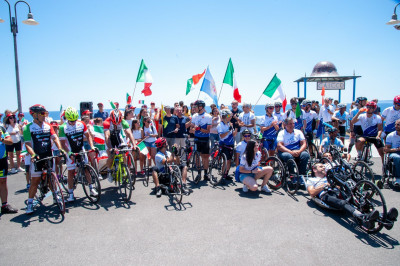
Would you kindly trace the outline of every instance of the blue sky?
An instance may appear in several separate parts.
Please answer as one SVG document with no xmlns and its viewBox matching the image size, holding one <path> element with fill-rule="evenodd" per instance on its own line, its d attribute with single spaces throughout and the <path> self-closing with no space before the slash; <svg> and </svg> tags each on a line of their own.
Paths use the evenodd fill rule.
<svg viewBox="0 0 400 266">
<path fill-rule="evenodd" d="M 118 1 L 87 0 L 51 1 L 29 0 L 35 19 L 41 24 L 37 26 L 28 26 L 20 22 L 26 18 L 27 8 L 21 3 L 17 8 L 19 25 L 18 44 L 23 111 L 33 104 L 42 103 L 50 110 L 58 110 L 61 105 L 78 107 L 80 101 L 106 102 L 110 100 L 125 103 L 126 92 L 132 94 L 140 62 L 143 58 L 153 77 L 153 96 L 145 97 L 139 93 L 144 84 L 138 84 L 133 103 L 143 99 L 148 103 L 153 100 L 158 103 L 171 104 L 179 99 L 189 103 L 198 97 L 198 89 L 185 97 L 186 80 L 193 75 L 201 72 L 209 65 L 219 92 L 229 58 L 232 58 L 239 89 L 245 102 L 255 103 L 275 72 L 282 81 L 283 88 L 289 98 L 297 95 L 297 85 L 293 81 L 305 74 L 309 75 L 317 62 L 325 60 L 333 62 L 341 75 L 362 75 L 357 81 L 357 96 L 387 100 L 400 93 L 399 56 L 400 32 L 385 24 L 390 19 L 397 1 L 389 0 L 346 1 L 342 0 L 330 1 L 313 0 L 299 1 L 208 1 L 160 1 L 153 0 L 143 1 L 122 0 Z M 0 87 L 1 93 L 0 110 L 17 108 L 13 47 L 12 35 L 9 28 L 7 4 L 0 0 L 0 15 L 7 23 L 0 23 Z M 308 83 L 307 98 L 320 99 L 320 92 L 316 90 L 316 84 Z M 346 82 L 346 89 L 342 94 L 342 102 L 350 102 L 352 95 L 352 82 Z M 232 100 L 232 90 L 224 86 L 220 102 L 229 104 Z M 337 99 L 337 90 L 327 94 Z M 209 105 L 212 101 L 206 96 L 200 95 Z M 259 104 L 263 104 L 267 100 L 264 95 Z M 397 12 L 400 17 L 400 7 Z"/>
</svg>

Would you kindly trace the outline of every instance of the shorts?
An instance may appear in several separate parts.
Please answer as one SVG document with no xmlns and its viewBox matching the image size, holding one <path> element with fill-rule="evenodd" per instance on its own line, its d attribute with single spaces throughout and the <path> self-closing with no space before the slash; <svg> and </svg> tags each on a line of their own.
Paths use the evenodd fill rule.
<svg viewBox="0 0 400 266">
<path fill-rule="evenodd" d="M 241 180 L 239 181 L 243 183 L 243 181 L 246 177 L 250 177 L 255 178 L 255 174 L 249 173 L 240 173 L 239 178 Z"/>
<path fill-rule="evenodd" d="M 265 148 L 269 151 L 275 150 L 277 146 L 277 142 L 276 139 L 269 139 L 271 140 L 265 139 L 267 140 L 264 140 L 263 144 L 264 148 Z"/>
<path fill-rule="evenodd" d="M 175 143 L 175 138 L 168 138 L 167 136 L 166 140 L 168 145 L 168 150 L 171 151 L 172 149 L 172 147 Z"/>
<path fill-rule="evenodd" d="M 178 147 L 184 147 L 186 146 L 185 139 L 186 138 L 175 138 L 175 145 L 176 143 Z"/>
<path fill-rule="evenodd" d="M 210 152 L 209 142 L 209 138 L 208 137 L 204 138 L 200 137 L 196 137 L 195 139 L 195 143 L 197 148 L 197 151 L 201 152 L 199 153 L 201 154 L 209 154 Z"/>
<path fill-rule="evenodd" d="M 7 157 L 3 157 L 5 158 L 0 159 L 0 179 L 4 179 L 7 178 L 8 170 L 8 164 Z"/>
<path fill-rule="evenodd" d="M 346 135 L 346 126 L 339 126 L 339 136 L 341 137 L 345 137 Z"/>
<path fill-rule="evenodd" d="M 16 143 L 14 143 L 11 145 L 6 145 L 6 151 L 9 152 L 14 152 L 14 150 L 17 151 L 21 151 L 22 148 L 21 141 L 20 141 Z"/>
<path fill-rule="evenodd" d="M 155 141 L 151 142 L 148 142 L 144 141 L 145 146 L 148 148 L 156 148 Z"/>
<path fill-rule="evenodd" d="M 356 136 L 357 135 L 361 136 L 363 135 L 363 131 L 361 126 L 359 125 L 354 125 L 353 130 Z"/>
<path fill-rule="evenodd" d="M 313 141 L 314 137 L 314 136 L 312 131 L 310 132 L 305 132 L 305 138 L 309 146 Z"/>
<path fill-rule="evenodd" d="M 234 146 L 232 145 L 226 145 L 220 144 L 221 150 L 222 153 L 226 155 L 227 160 L 232 160 L 234 151 Z"/>
<path fill-rule="evenodd" d="M 75 159 L 73 162 L 69 156 L 67 156 L 66 165 L 68 170 L 75 170 L 76 166 Z M 84 157 L 83 155 L 83 159 L 87 165 L 88 161 L 87 155 L 86 153 Z"/>
<path fill-rule="evenodd" d="M 88 141 L 84 141 L 83 144 L 83 148 L 84 146 L 85 151 L 87 151 L 91 150 L 91 146 L 90 146 Z"/>
<path fill-rule="evenodd" d="M 373 143 L 377 149 L 383 148 L 384 147 L 383 143 L 381 139 L 377 139 L 373 137 L 363 137 L 366 138 L 368 142 Z"/>
</svg>

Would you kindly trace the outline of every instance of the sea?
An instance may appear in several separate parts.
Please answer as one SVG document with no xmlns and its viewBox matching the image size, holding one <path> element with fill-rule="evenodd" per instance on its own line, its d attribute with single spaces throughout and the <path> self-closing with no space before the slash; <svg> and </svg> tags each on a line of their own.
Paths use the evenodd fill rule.
<svg viewBox="0 0 400 266">
<path fill-rule="evenodd" d="M 381 112 L 385 109 L 392 106 L 393 104 L 393 100 L 383 100 L 378 102 L 378 106 L 380 107 L 381 111 Z M 255 105 L 254 107 L 253 105 L 254 114 L 257 116 L 261 116 L 265 114 L 265 109 L 264 105 Z M 49 111 L 49 117 L 50 117 L 54 120 L 60 120 L 60 112 L 58 111 Z M 28 112 L 24 112 L 25 116 L 25 118 L 29 121 L 33 120 L 31 116 Z M 347 112 L 351 111 L 350 110 L 351 103 L 347 103 Z M 209 106 L 206 106 L 207 113 L 208 112 L 212 111 L 211 110 Z M 135 109 L 135 113 L 139 113 L 139 108 Z M 112 109 L 106 109 L 109 113 Z M 287 105 L 287 108 L 290 108 L 290 105 Z M 98 111 L 99 110 L 94 110 L 94 113 Z M 239 107 L 241 109 L 242 109 L 240 105 Z"/>
</svg>

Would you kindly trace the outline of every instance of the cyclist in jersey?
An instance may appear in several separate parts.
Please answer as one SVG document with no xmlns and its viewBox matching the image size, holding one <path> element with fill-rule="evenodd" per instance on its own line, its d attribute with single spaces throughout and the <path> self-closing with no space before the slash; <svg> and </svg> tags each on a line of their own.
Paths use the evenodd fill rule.
<svg viewBox="0 0 400 266">
<path fill-rule="evenodd" d="M 290 99 L 290 102 L 292 109 L 291 109 L 284 113 L 283 118 L 284 119 L 288 118 L 292 118 L 295 122 L 295 129 L 299 130 L 303 130 L 304 124 L 303 126 L 303 122 L 304 110 L 301 110 L 301 114 L 297 119 L 296 116 L 296 111 L 298 100 L 294 97 Z"/>
<path fill-rule="evenodd" d="M 168 163 L 170 164 L 175 163 L 179 166 L 182 176 L 182 183 L 183 181 L 182 191 L 187 195 L 193 191 L 187 187 L 186 183 L 187 175 L 187 167 L 180 164 L 179 157 L 177 154 L 172 153 L 167 150 L 168 147 L 166 138 L 162 137 L 156 140 L 155 144 L 158 150 L 155 159 L 156 164 L 154 168 L 152 173 L 153 179 L 155 186 L 156 196 L 161 198 L 162 191 L 160 185 L 160 183 L 165 185 L 169 182 L 169 178 L 166 174 L 165 164 Z M 173 150 L 178 151 L 178 148 Z"/>
<path fill-rule="evenodd" d="M 209 180 L 208 174 L 209 160 L 209 134 L 212 124 L 212 117 L 206 112 L 205 107 L 205 101 L 199 100 L 194 103 L 197 107 L 198 112 L 192 117 L 191 123 L 191 127 L 195 130 L 194 134 L 195 138 L 195 142 L 197 149 L 200 153 L 202 160 L 203 167 L 204 171 L 204 180 Z M 201 172 L 200 176 L 195 178 L 201 179 Z"/>
<path fill-rule="evenodd" d="M 304 108 L 303 118 L 304 134 L 306 139 L 309 146 L 310 148 L 310 145 L 313 141 L 313 122 L 318 120 L 318 114 L 315 112 L 311 110 L 312 102 L 309 100 L 304 99 L 306 100 L 303 100 L 302 105 Z"/>
<path fill-rule="evenodd" d="M 227 159 L 227 164 L 226 171 L 227 172 L 223 173 L 223 178 L 230 180 L 233 178 L 228 176 L 231 165 L 232 160 L 234 151 L 234 139 L 237 133 L 237 128 L 233 129 L 232 123 L 230 122 L 232 117 L 232 112 L 228 109 L 222 109 L 221 112 L 221 121 L 217 127 L 217 130 L 220 138 L 219 143 L 221 151 L 225 154 Z"/>
<path fill-rule="evenodd" d="M 363 131 L 363 135 L 357 140 L 356 146 L 358 153 L 358 157 L 361 157 L 362 150 L 366 140 L 365 138 L 368 137 L 368 141 L 374 144 L 378 151 L 383 163 L 384 158 L 383 149 L 383 144 L 381 140 L 381 136 L 383 129 L 381 116 L 374 114 L 374 112 L 377 106 L 375 102 L 370 101 L 366 104 L 367 110 L 366 114 L 361 108 L 351 121 L 354 125 L 356 122 L 360 122 Z"/>
<path fill-rule="evenodd" d="M 3 127 L 0 126 L 0 198 L 2 203 L 1 210 L 1 214 L 12 213 L 16 213 L 19 211 L 18 210 L 14 208 L 7 202 L 8 198 L 7 175 L 8 173 L 8 162 L 7 158 L 6 145 L 11 145 L 14 143 L 13 142 L 10 135 L 6 131 Z"/>
<path fill-rule="evenodd" d="M 34 120 L 25 127 L 23 133 L 26 149 L 31 156 L 33 162 L 36 160 L 52 156 L 51 141 L 52 139 L 62 154 L 66 154 L 63 150 L 59 140 L 53 129 L 49 124 L 45 122 L 45 118 L 47 112 L 44 106 L 37 104 L 30 107 L 29 111 Z M 36 194 L 38 185 L 39 185 L 45 161 L 41 161 L 41 162 L 34 164 L 30 167 L 31 175 L 31 185 L 29 189 L 26 213 L 29 214 L 33 213 L 33 199 Z"/>
<path fill-rule="evenodd" d="M 59 127 L 59 138 L 64 149 L 69 155 L 67 158 L 66 164 L 68 172 L 68 191 L 69 197 L 65 200 L 68 202 L 72 202 L 75 200 L 74 195 L 74 178 L 76 166 L 74 159 L 71 155 L 73 153 L 77 153 L 81 152 L 84 148 L 84 135 L 88 141 L 89 147 L 86 147 L 92 150 L 98 150 L 94 147 L 92 138 L 85 123 L 81 121 L 78 121 L 79 115 L 77 110 L 72 107 L 68 107 L 65 111 L 65 116 L 67 121 Z M 98 196 L 98 191 L 91 185 L 92 181 L 90 176 L 87 172 L 86 177 L 89 184 L 90 192 L 90 196 Z M 87 156 L 84 156 L 82 159 L 88 164 Z"/>
<path fill-rule="evenodd" d="M 240 114 L 238 118 L 238 124 L 240 127 L 240 132 L 242 132 L 246 129 L 247 129 L 251 132 L 254 133 L 255 119 L 256 121 L 254 113 L 250 112 L 251 108 L 250 104 L 246 103 L 243 103 L 243 112 L 241 113 Z"/>
<path fill-rule="evenodd" d="M 266 114 L 260 126 L 260 130 L 263 135 L 263 137 L 265 140 L 263 144 L 264 148 L 268 149 L 269 156 L 274 156 L 276 148 L 277 143 L 276 140 L 278 134 L 279 128 L 278 122 L 279 124 L 279 122 L 276 116 L 274 116 L 274 104 L 272 103 L 266 103 L 265 108 Z"/>
<path fill-rule="evenodd" d="M 399 95 L 395 97 L 394 96 L 393 105 L 394 106 L 386 108 L 382 113 L 382 117 L 385 122 L 386 120 L 386 123 L 384 129 L 386 136 L 391 133 L 395 131 L 395 124 L 398 119 L 400 119 L 400 95 Z"/>
<path fill-rule="evenodd" d="M 395 166 L 395 170 L 393 174 L 396 179 L 394 184 L 396 185 L 394 186 L 400 186 L 400 119 L 398 119 L 395 123 L 395 131 L 389 134 L 386 138 L 385 152 L 390 154 L 389 155 L 389 159 L 390 157 L 392 159 Z"/>
<path fill-rule="evenodd" d="M 129 125 L 123 118 L 122 112 L 118 109 L 115 109 L 110 112 L 110 116 L 103 122 L 105 141 L 107 147 L 107 151 L 108 157 L 106 165 L 107 165 L 107 176 L 109 183 L 113 182 L 113 179 L 110 168 L 114 159 L 113 153 L 114 149 L 119 147 L 121 145 L 126 145 L 125 136 L 129 139 L 133 150 L 137 149 L 135 138 L 133 136 Z"/>
<path fill-rule="evenodd" d="M 341 141 L 344 143 L 346 134 L 346 123 L 349 119 L 349 114 L 350 113 L 346 112 L 346 105 L 341 103 L 337 105 L 337 108 L 340 110 L 335 111 L 334 115 L 332 116 L 338 119 L 337 122 L 338 127 Z"/>
<path fill-rule="evenodd" d="M 342 141 L 341 140 L 337 138 L 338 133 L 338 129 L 334 127 L 328 129 L 329 137 L 327 137 L 323 139 L 319 148 L 319 152 L 321 153 L 325 153 L 328 152 L 329 148 L 330 145 L 334 145 L 341 149 L 343 149 L 344 146 Z"/>
<path fill-rule="evenodd" d="M 361 126 L 361 122 L 359 121 L 356 123 L 354 125 L 351 120 L 350 124 L 350 129 L 351 135 L 349 147 L 349 153 L 350 153 L 353 146 L 356 142 L 356 138 L 357 138 L 363 134 L 362 128 Z M 350 119 L 352 120 L 361 108 L 364 108 L 367 102 L 367 98 L 365 97 L 358 97 L 356 100 L 357 107 L 353 108 L 350 112 Z M 361 150 L 358 150 L 357 145 L 356 148 L 357 152 L 361 153 Z"/>
<path fill-rule="evenodd" d="M 236 146 L 236 150 L 235 163 L 237 167 L 239 165 L 239 161 L 242 155 L 243 155 L 247 145 L 247 143 L 250 139 L 251 141 L 251 133 L 249 130 L 245 130 L 242 132 L 243 140 Z"/>
<path fill-rule="evenodd" d="M 283 117 L 283 113 L 281 113 L 282 103 L 280 102 L 275 102 L 274 105 L 275 109 L 274 114 L 274 116 L 276 116 L 278 120 L 278 125 L 280 129 L 282 128 L 282 124 L 284 119 Z"/>
</svg>

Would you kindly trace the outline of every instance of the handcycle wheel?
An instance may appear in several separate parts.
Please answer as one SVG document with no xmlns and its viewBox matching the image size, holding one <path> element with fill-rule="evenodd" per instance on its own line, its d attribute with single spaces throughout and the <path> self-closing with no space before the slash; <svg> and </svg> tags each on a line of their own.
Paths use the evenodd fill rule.
<svg viewBox="0 0 400 266">
<path fill-rule="evenodd" d="M 309 146 L 308 150 L 310 155 L 310 161 L 311 165 L 315 164 L 318 160 L 319 159 L 318 150 L 315 144 L 314 143 L 310 143 Z"/>
<path fill-rule="evenodd" d="M 333 167 L 333 165 L 331 161 L 327 158 L 324 157 L 322 158 L 317 162 L 320 163 L 324 164 L 326 169 L 332 169 Z"/>
<path fill-rule="evenodd" d="M 217 156 L 213 158 L 212 159 L 209 166 L 209 171 L 210 183 L 214 186 L 216 186 L 221 183 L 223 177 L 226 171 L 227 163 L 227 159 L 225 154 L 219 151 Z"/>
<path fill-rule="evenodd" d="M 191 171 L 192 173 L 192 181 L 196 184 L 198 184 L 201 178 L 201 172 L 203 168 L 202 162 L 201 159 L 200 154 L 197 150 L 193 155 Z"/>
<path fill-rule="evenodd" d="M 57 203 L 57 207 L 59 208 L 60 214 L 64 216 L 65 212 L 65 204 L 64 197 L 62 192 L 62 188 L 55 173 L 53 172 L 52 172 L 50 177 L 50 181 L 53 191 L 53 197 L 56 203 Z"/>
<path fill-rule="evenodd" d="M 134 157 L 131 153 L 130 151 L 127 156 L 127 165 L 130 171 L 130 172 L 132 179 L 132 185 L 135 185 L 137 173 L 136 172 L 135 162 Z"/>
<path fill-rule="evenodd" d="M 183 196 L 182 187 L 183 186 L 182 179 L 181 175 L 179 171 L 174 171 L 173 175 L 174 183 L 172 187 L 172 191 L 171 196 L 172 194 L 172 198 L 177 204 L 181 204 Z"/>
<path fill-rule="evenodd" d="M 353 190 L 353 203 L 360 212 L 364 214 L 368 214 L 374 210 L 378 210 L 379 214 L 379 217 L 373 229 L 369 229 L 363 228 L 369 233 L 376 233 L 380 231 L 383 227 L 383 223 L 386 219 L 387 213 L 387 209 L 385 200 L 382 193 L 376 185 L 370 181 L 366 180 L 362 180 L 357 182 Z"/>
<path fill-rule="evenodd" d="M 273 189 L 276 190 L 282 187 L 284 183 L 285 179 L 284 180 L 285 174 L 285 170 L 283 165 L 281 161 L 276 157 L 272 156 L 273 157 L 268 157 L 266 161 L 266 166 L 270 166 L 274 169 L 272 175 L 268 181 L 268 186 Z"/>
<path fill-rule="evenodd" d="M 122 164 L 120 170 L 118 171 L 117 172 L 116 176 L 119 188 L 119 191 L 121 196 L 125 201 L 129 201 L 131 198 L 133 186 L 132 183 L 132 178 L 130 172 L 128 168 L 125 164 Z"/>
<path fill-rule="evenodd" d="M 355 163 L 352 168 L 353 172 L 353 177 L 356 182 L 362 180 L 368 180 L 372 182 L 374 182 L 374 174 L 370 167 L 369 168 L 368 164 L 363 161 L 359 161 Z"/>
<path fill-rule="evenodd" d="M 299 187 L 300 178 L 299 177 L 299 171 L 295 161 L 293 159 L 289 159 L 286 163 L 286 170 L 287 168 L 286 177 L 286 188 L 288 193 L 292 195 L 296 193 Z M 291 171 L 290 169 L 292 168 L 293 170 Z"/>
<path fill-rule="evenodd" d="M 87 198 L 93 203 L 94 203 L 98 202 L 101 196 L 101 187 L 100 182 L 98 178 L 98 175 L 95 170 L 91 165 L 85 165 L 84 169 L 85 170 L 79 174 L 83 175 L 81 176 L 82 180 L 82 187 Z M 97 191 L 98 195 L 93 197 L 90 193 L 90 185 Z M 91 181 L 90 183 L 87 179 L 87 175 L 90 176 Z"/>
</svg>

